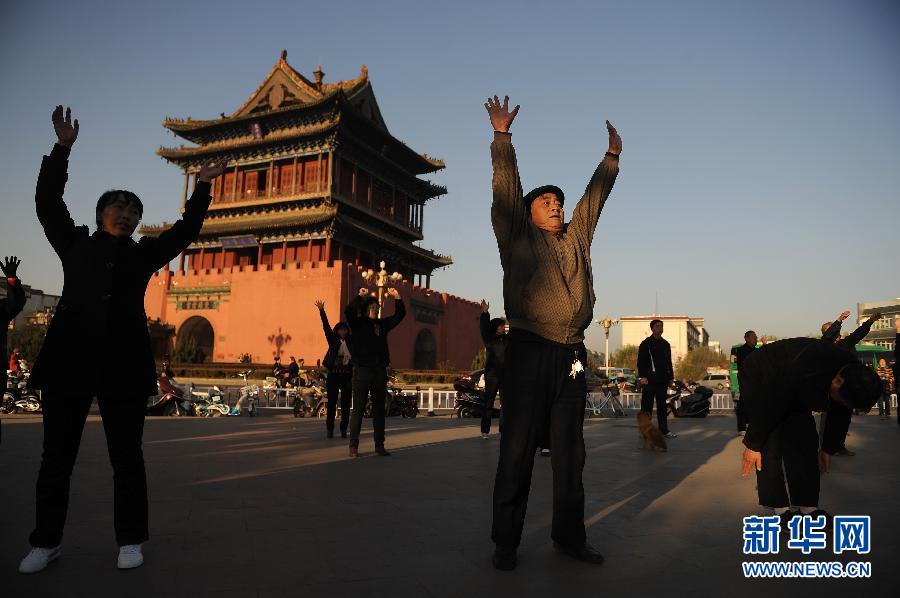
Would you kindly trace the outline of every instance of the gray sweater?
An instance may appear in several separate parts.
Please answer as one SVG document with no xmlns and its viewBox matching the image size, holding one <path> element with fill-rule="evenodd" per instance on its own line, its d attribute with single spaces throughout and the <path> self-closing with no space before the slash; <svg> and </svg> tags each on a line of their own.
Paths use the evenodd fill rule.
<svg viewBox="0 0 900 598">
<path fill-rule="evenodd" d="M 493 200 L 491 216 L 504 274 L 504 293 L 505 311 L 511 328 L 526 330 L 554 343 L 573 344 L 583 342 L 585 329 L 591 324 L 595 299 L 590 257 L 590 247 L 599 216 L 618 174 L 618 159 L 607 155 L 598 166 L 574 210 L 570 221 L 558 235 L 537 228 L 531 221 L 529 207 L 524 202 L 514 149 L 509 134 L 496 132 L 491 148 L 493 168 Z"/>
</svg>

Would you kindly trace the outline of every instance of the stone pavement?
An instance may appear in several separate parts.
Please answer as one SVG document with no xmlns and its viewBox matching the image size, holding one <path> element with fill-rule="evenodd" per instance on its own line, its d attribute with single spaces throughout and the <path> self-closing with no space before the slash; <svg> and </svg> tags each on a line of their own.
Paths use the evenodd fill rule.
<svg viewBox="0 0 900 598">
<path fill-rule="evenodd" d="M 740 443 L 730 416 L 675 421 L 671 427 L 679 436 L 663 456 L 639 450 L 634 420 L 587 420 L 585 430 L 588 459 L 584 474 L 589 538 L 608 558 L 600 568 L 581 564 L 554 553 L 550 540 L 551 473 L 549 460 L 538 457 L 518 570 L 498 573 L 490 565 L 491 494 L 499 439 L 481 440 L 476 420 L 443 418 L 388 419 L 389 458 L 373 457 L 370 422 L 361 447 L 369 457 L 349 460 L 345 440 L 325 440 L 323 420 L 298 420 L 282 414 L 252 418 L 149 418 L 144 439 L 151 497 L 151 541 L 145 545 L 145 566 L 133 571 L 117 572 L 112 524 L 112 477 L 99 418 L 90 416 L 76 467 L 62 557 L 41 575 L 23 576 L 16 572 L 33 520 L 33 492 L 40 459 L 40 416 L 4 416 L 0 462 L 0 597 L 242 597 L 321 596 L 347 597 L 572 596 L 796 596 L 894 595 L 900 578 L 900 512 L 900 431 L 895 420 L 881 421 L 875 416 L 855 418 L 848 443 L 859 456 L 837 458 L 823 482 L 822 507 L 836 513 L 873 516 L 873 552 L 865 557 L 814 553 L 808 561 L 865 560 L 872 562 L 871 580 L 746 580 L 741 571 L 741 516 L 758 513 L 753 479 L 739 477 Z M 799 552 L 782 550 L 779 560 L 804 560 Z"/>
</svg>

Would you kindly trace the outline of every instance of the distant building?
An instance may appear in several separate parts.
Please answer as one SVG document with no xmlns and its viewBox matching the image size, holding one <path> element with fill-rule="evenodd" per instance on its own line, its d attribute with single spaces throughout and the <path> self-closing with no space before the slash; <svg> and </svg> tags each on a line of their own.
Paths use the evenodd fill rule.
<svg viewBox="0 0 900 598">
<path fill-rule="evenodd" d="M 649 325 L 652 320 L 657 319 L 662 320 L 664 324 L 663 337 L 671 344 L 673 363 L 676 362 L 688 352 L 701 346 L 709 346 L 709 336 L 704 326 L 704 318 L 684 316 L 654 316 L 625 316 L 619 318 L 622 328 L 622 345 L 638 345 L 651 333 Z"/>
<path fill-rule="evenodd" d="M 873 313 L 877 312 L 881 313 L 881 318 L 874 322 L 870 332 L 862 342 L 866 344 L 876 345 L 893 350 L 896 336 L 895 319 L 900 317 L 900 297 L 890 301 L 863 303 L 857 303 L 858 323 L 863 323 Z"/>
<path fill-rule="evenodd" d="M 26 303 L 23 309 L 20 313 L 10 324 L 10 328 L 17 328 L 36 321 L 43 323 L 46 318 L 44 314 L 48 314 L 52 317 L 53 312 L 61 297 L 57 295 L 46 294 L 42 290 L 33 288 L 28 285 L 23 285 L 26 296 Z M 5 278 L 0 281 L 0 297 L 7 297 L 7 284 Z"/>
<path fill-rule="evenodd" d="M 719 341 L 709 341 L 708 346 L 711 350 L 716 352 L 719 353 L 721 352 L 721 346 Z"/>
</svg>

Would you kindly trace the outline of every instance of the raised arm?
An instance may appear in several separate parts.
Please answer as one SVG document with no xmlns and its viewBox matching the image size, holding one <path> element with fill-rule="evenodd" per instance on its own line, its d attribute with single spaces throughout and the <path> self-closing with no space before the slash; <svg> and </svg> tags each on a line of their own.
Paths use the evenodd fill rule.
<svg viewBox="0 0 900 598">
<path fill-rule="evenodd" d="M 841 340 L 847 343 L 848 348 L 852 348 L 866 337 L 869 333 L 873 324 L 881 317 L 881 314 L 876 312 L 870 315 L 870 317 L 861 325 L 844 339 Z"/>
<path fill-rule="evenodd" d="M 588 185 L 584 194 L 575 207 L 568 229 L 578 235 L 590 246 L 600 214 L 615 182 L 618 172 L 619 157 L 622 147 L 622 140 L 614 126 L 607 119 L 606 123 L 609 137 L 608 151 L 603 159 L 596 169 Z"/>
<path fill-rule="evenodd" d="M 822 340 L 830 343 L 834 343 L 839 335 L 843 321 L 850 315 L 850 311 L 843 311 L 831 324 L 823 333 Z"/>
<path fill-rule="evenodd" d="M 327 342 L 330 346 L 333 341 L 334 332 L 329 323 L 327 315 L 324 308 L 324 301 L 318 299 L 315 303 L 318 310 L 323 327 L 324 334 Z"/>
<path fill-rule="evenodd" d="M 490 320 L 489 305 L 486 301 L 482 300 L 481 304 L 482 312 L 480 315 L 479 327 L 481 336 L 484 344 L 487 345 L 491 344 L 494 340 L 495 335 L 493 331 L 490 330 Z"/>
<path fill-rule="evenodd" d="M 405 305 L 396 288 L 390 288 L 388 291 L 388 295 L 395 299 L 395 311 L 393 315 L 387 318 L 383 318 L 382 321 L 386 332 L 394 328 L 405 318 L 406 312 Z"/>
<path fill-rule="evenodd" d="M 3 315 L 7 322 L 15 318 L 21 311 L 24 307 L 26 300 L 25 293 L 20 280 L 17 276 L 17 268 L 21 262 L 16 256 L 6 257 L 0 268 L 4 276 L 7 280 L 8 298 L 0 303 L 3 309 Z"/>
<path fill-rule="evenodd" d="M 180 220 L 157 237 L 142 237 L 139 246 L 144 255 L 144 259 L 147 266 L 152 272 L 166 265 L 193 242 L 198 237 L 211 200 L 210 192 L 211 180 L 224 172 L 226 165 L 226 161 L 221 161 L 213 165 L 203 165 L 198 174 L 198 180 L 191 196 L 185 204 L 184 211 Z"/>
<path fill-rule="evenodd" d="M 527 224 L 528 215 L 521 196 L 523 196 L 515 152 L 511 140 L 509 129 L 519 110 L 518 105 L 510 112 L 508 95 L 502 103 L 496 95 L 493 99 L 489 98 L 485 104 L 494 132 L 494 141 L 490 144 L 493 172 L 492 184 L 493 196 L 491 219 L 501 256 L 501 260 L 505 260 L 511 241 Z"/>
<path fill-rule="evenodd" d="M 63 200 L 63 196 L 67 177 L 68 158 L 72 147 L 77 138 L 80 124 L 76 118 L 73 123 L 70 107 L 63 112 L 63 107 L 59 105 L 54 108 L 51 118 L 58 139 L 49 156 L 44 156 L 37 183 L 35 197 L 37 216 L 53 249 L 61 256 L 75 238 L 76 227 Z"/>
</svg>

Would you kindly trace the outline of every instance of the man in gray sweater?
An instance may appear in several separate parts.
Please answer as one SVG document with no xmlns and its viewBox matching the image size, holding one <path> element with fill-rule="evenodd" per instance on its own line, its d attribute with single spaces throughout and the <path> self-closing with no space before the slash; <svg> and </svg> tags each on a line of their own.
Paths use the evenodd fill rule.
<svg viewBox="0 0 900 598">
<path fill-rule="evenodd" d="M 616 178 L 622 142 L 614 127 L 607 121 L 609 148 L 572 213 L 571 222 L 564 224 L 564 194 L 560 188 L 548 184 L 523 195 L 509 129 L 520 107 L 510 110 L 508 97 L 501 102 L 496 95 L 485 104 L 495 133 L 491 149 L 493 168 L 493 200 L 491 216 L 504 274 L 504 303 L 510 327 L 507 344 L 504 378 L 502 385 L 504 424 L 494 490 L 492 538 L 496 545 L 493 562 L 497 569 L 510 570 L 517 566 L 516 550 L 521 539 L 539 433 L 549 422 L 554 501 L 551 537 L 557 550 L 578 560 L 599 564 L 604 558 L 586 542 L 582 474 L 585 458 L 582 429 L 586 393 L 584 331 L 592 321 L 594 300 L 590 247 L 599 216 Z"/>
</svg>

